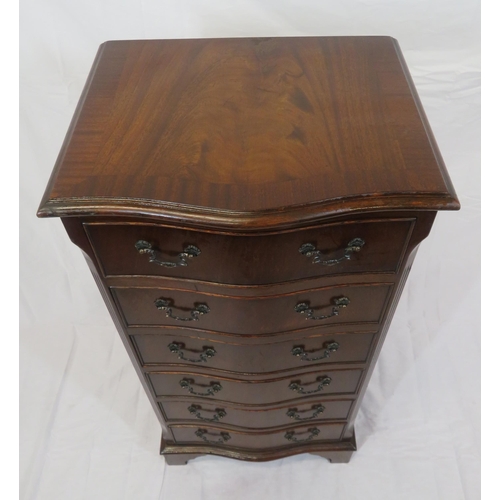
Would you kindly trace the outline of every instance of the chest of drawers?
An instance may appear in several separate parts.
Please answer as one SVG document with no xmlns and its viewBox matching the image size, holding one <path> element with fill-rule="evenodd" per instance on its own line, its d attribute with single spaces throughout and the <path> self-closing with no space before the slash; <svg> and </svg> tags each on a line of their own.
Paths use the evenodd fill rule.
<svg viewBox="0 0 500 500">
<path fill-rule="evenodd" d="M 270 460 L 305 452 L 321 455 L 333 462 L 347 462 L 356 448 L 354 420 L 419 244 L 428 234 L 438 210 L 458 210 L 459 204 L 396 41 L 388 37 L 162 40 L 106 42 L 100 48 L 37 215 L 60 217 L 72 241 L 81 247 L 162 428 L 161 452 L 170 464 L 182 464 L 195 456 L 211 454 L 253 461 Z"/>
</svg>

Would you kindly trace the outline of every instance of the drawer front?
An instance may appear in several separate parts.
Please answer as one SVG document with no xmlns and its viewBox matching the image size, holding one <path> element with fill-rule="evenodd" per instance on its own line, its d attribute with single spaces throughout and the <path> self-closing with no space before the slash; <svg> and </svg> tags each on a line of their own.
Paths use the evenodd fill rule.
<svg viewBox="0 0 500 500">
<path fill-rule="evenodd" d="M 148 375 L 156 397 L 169 396 L 182 396 L 191 395 L 217 401 L 228 401 L 241 404 L 260 405 L 291 401 L 306 396 L 322 394 L 355 394 L 362 374 L 362 369 L 351 369 L 349 370 L 328 370 L 296 374 L 281 378 L 258 380 L 241 380 L 188 372 L 150 372 Z"/>
<path fill-rule="evenodd" d="M 203 425 L 198 426 L 190 425 L 173 425 L 169 427 L 177 443 L 194 444 L 204 444 L 217 445 L 232 448 L 260 449 L 277 448 L 303 443 L 327 441 L 339 441 L 345 424 L 334 424 L 302 425 L 284 430 L 268 432 L 250 432 L 229 430 Z"/>
<path fill-rule="evenodd" d="M 352 273 L 396 273 L 415 219 L 380 220 L 344 222 L 307 230 L 261 236 L 232 236 L 170 228 L 156 224 L 134 223 L 112 224 L 88 223 L 84 225 L 105 276 L 127 275 L 140 276 L 164 276 L 231 284 L 269 284 L 319 276 Z M 362 244 L 351 242 L 361 240 Z"/>
<path fill-rule="evenodd" d="M 262 297 L 231 297 L 190 292 L 168 289 L 138 288 L 112 288 L 116 300 L 120 307 L 126 322 L 129 326 L 152 326 L 156 325 L 187 326 L 198 329 L 239 334 L 248 334 L 271 333 L 331 324 L 363 323 L 364 322 L 379 324 L 392 284 L 367 284 L 365 285 L 328 287 L 283 295 Z"/>
<path fill-rule="evenodd" d="M 259 344 L 247 344 L 225 339 L 214 335 L 215 339 L 202 335 L 186 336 L 179 330 L 171 334 L 132 335 L 132 339 L 139 354 L 139 358 L 144 365 L 166 364 L 171 365 L 200 365 L 240 373 L 267 373 L 318 365 L 335 363 L 356 362 L 366 362 L 375 333 L 327 334 L 310 337 L 283 340 L 282 335 Z"/>
<path fill-rule="evenodd" d="M 288 425 L 292 423 L 311 422 L 321 420 L 343 420 L 347 419 L 353 400 L 325 400 L 282 406 L 278 408 L 254 408 L 242 407 L 203 400 L 197 401 L 172 401 L 160 403 L 167 420 L 183 420 L 192 421 L 200 425 L 209 425 L 215 423 L 250 428 L 263 429 Z"/>
</svg>

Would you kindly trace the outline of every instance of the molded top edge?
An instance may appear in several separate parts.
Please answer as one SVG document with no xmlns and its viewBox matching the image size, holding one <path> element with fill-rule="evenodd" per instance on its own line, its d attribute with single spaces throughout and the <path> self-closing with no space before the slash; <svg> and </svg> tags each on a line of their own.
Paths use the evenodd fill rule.
<svg viewBox="0 0 500 500">
<path fill-rule="evenodd" d="M 200 207 L 187 206 L 171 203 L 161 203 L 155 200 L 91 198 L 85 199 L 80 198 L 51 200 L 41 205 L 37 213 L 37 217 L 87 217 L 91 216 L 114 217 L 133 217 L 156 220 L 182 226 L 204 227 L 213 229 L 252 230 L 266 230 L 299 227 L 346 215 L 359 213 L 387 211 L 426 211 L 459 210 L 460 206 L 458 199 L 451 196 L 437 196 L 433 194 L 425 195 L 421 193 L 417 195 L 385 195 L 359 196 L 303 206 L 294 206 L 273 210 L 249 212 L 238 212 Z"/>
<path fill-rule="evenodd" d="M 293 227 L 349 213 L 384 210 L 458 210 L 460 205 L 396 39 L 386 36 L 374 37 L 295 37 L 112 41 L 101 44 L 38 211 L 39 217 L 104 216 L 137 216 L 201 226 L 243 228 Z"/>
</svg>

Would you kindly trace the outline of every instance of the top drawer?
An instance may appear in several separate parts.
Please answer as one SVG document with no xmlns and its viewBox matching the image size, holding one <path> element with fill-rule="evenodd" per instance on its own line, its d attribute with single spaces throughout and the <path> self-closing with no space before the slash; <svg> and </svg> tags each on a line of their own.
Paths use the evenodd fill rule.
<svg viewBox="0 0 500 500">
<path fill-rule="evenodd" d="M 105 276 L 163 276 L 238 285 L 255 285 L 277 283 L 319 276 L 352 273 L 396 273 L 398 268 L 414 223 L 414 219 L 382 219 L 365 221 L 346 221 L 317 228 L 266 235 L 227 235 L 173 228 L 153 223 L 85 223 L 84 225 Z"/>
</svg>

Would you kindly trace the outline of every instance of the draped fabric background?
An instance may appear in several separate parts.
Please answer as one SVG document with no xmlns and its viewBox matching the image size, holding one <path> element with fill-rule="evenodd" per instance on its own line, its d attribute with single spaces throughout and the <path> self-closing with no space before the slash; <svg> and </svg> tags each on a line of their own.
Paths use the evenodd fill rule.
<svg viewBox="0 0 500 500">
<path fill-rule="evenodd" d="M 480 220 L 479 160 L 480 76 L 479 53 L 479 0 L 184 0 L 87 0 L 81 3 L 70 0 L 21 1 L 20 81 L 21 199 L 20 310 L 21 498 L 43 500 L 133 500 L 315 499 L 454 500 L 479 498 L 479 364 L 480 342 L 479 304 Z M 185 38 L 294 35 L 391 35 L 399 41 L 462 205 L 461 212 L 440 213 L 431 234 L 421 246 L 357 419 L 358 450 L 349 465 L 332 465 L 322 458 L 304 455 L 262 464 L 243 463 L 216 457 L 202 457 L 183 467 L 168 467 L 159 453 L 160 428 L 79 250 L 71 244 L 59 219 L 39 220 L 34 216 L 99 44 L 109 39 Z"/>
</svg>

